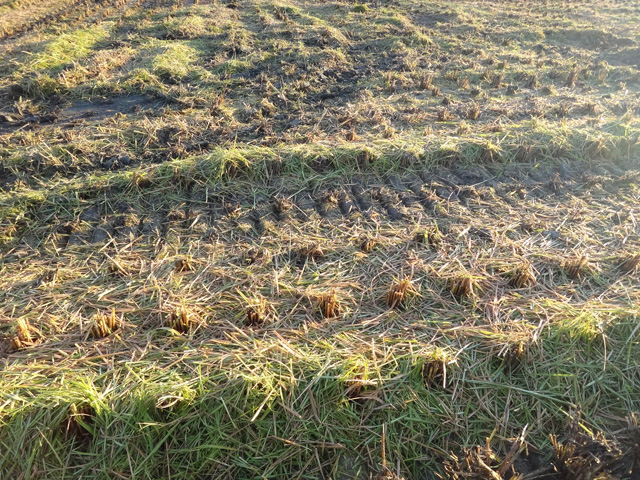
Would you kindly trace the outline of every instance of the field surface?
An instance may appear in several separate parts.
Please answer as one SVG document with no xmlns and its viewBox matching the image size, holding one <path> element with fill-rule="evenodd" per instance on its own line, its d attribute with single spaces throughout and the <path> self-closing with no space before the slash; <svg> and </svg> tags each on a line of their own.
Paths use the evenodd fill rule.
<svg viewBox="0 0 640 480">
<path fill-rule="evenodd" d="M 640 479 L 640 27 L 640 1 L 380 1 L 365 3 L 247 0 L 0 0 L 0 479 L 346 479 L 557 480 Z"/>
</svg>

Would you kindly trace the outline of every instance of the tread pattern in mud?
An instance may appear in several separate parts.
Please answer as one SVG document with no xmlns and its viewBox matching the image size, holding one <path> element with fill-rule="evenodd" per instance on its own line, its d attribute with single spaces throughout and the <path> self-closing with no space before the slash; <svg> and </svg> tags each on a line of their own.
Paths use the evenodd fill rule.
<svg viewBox="0 0 640 480">
<path fill-rule="evenodd" d="M 27 34 L 41 31 L 51 26 L 56 25 L 60 26 L 64 25 L 69 28 L 94 24 L 114 15 L 123 14 L 126 10 L 140 7 L 145 0 L 72 0 L 59 2 L 35 15 L 25 16 L 24 22 L 8 22 L 0 32 L 0 39 L 15 39 Z M 154 2 L 149 2 L 149 9 Z"/>
<path fill-rule="evenodd" d="M 237 192 L 208 193 L 184 191 L 179 202 L 149 203 L 142 208 L 122 202 L 111 204 L 107 212 L 104 206 L 88 205 L 73 219 L 50 226 L 59 248 L 69 248 L 78 245 L 113 243 L 119 245 L 146 238 L 144 243 L 156 245 L 165 242 L 179 242 L 185 238 L 197 240 L 213 237 L 224 240 L 253 241 L 281 229 L 294 227 L 300 231 L 320 225 L 337 226 L 390 224 L 398 228 L 435 222 L 473 224 L 480 237 L 492 238 L 474 219 L 489 218 L 498 225 L 517 209 L 520 217 L 524 209 L 535 216 L 539 205 L 547 209 L 554 205 L 566 209 L 566 202 L 597 204 L 610 211 L 614 224 L 615 196 L 634 195 L 638 172 L 620 172 L 613 174 L 600 167 L 601 174 L 592 171 L 575 176 L 562 169 L 536 174 L 536 178 L 514 171 L 511 177 L 499 178 L 483 168 L 479 173 L 461 171 L 459 177 L 453 172 L 436 174 L 393 176 L 383 180 L 366 177 L 357 177 L 342 185 L 328 184 L 300 190 L 267 187 L 251 196 Z"/>
</svg>

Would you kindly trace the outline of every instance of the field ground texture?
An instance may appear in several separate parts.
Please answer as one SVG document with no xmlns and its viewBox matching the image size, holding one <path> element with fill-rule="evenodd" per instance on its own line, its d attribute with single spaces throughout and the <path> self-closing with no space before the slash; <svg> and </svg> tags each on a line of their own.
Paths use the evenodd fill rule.
<svg viewBox="0 0 640 480">
<path fill-rule="evenodd" d="M 380 1 L 358 4 L 335 1 L 205 0 L 0 0 L 0 479 L 431 479 L 534 479 L 576 480 L 640 478 L 640 280 L 640 1 Z"/>
</svg>

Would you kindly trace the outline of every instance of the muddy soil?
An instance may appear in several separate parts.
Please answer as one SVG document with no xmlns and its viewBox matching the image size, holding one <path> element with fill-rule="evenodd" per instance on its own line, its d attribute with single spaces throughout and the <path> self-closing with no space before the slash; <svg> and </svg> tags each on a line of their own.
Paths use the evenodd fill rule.
<svg viewBox="0 0 640 480">
<path fill-rule="evenodd" d="M 147 112 L 154 112 L 166 105 L 164 101 L 150 96 L 134 94 L 132 95 L 97 98 L 90 101 L 82 100 L 66 105 L 52 107 L 49 113 L 41 115 L 22 115 L 11 112 L 0 112 L 0 134 L 11 132 L 21 128 L 30 129 L 36 129 L 40 126 L 47 125 L 54 125 L 66 128 L 71 128 L 83 124 L 96 124 L 120 114 L 138 114 L 143 115 Z"/>
</svg>

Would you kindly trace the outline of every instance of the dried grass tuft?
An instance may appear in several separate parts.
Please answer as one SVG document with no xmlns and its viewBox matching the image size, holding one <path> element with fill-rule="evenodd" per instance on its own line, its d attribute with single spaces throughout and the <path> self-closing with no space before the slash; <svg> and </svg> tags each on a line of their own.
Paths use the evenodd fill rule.
<svg viewBox="0 0 640 480">
<path fill-rule="evenodd" d="M 95 413 L 92 407 L 86 404 L 79 407 L 74 403 L 70 404 L 65 430 L 66 437 L 72 437 L 88 439 L 91 435 L 91 426 Z"/>
<path fill-rule="evenodd" d="M 240 203 L 234 200 L 229 200 L 223 199 L 222 204 L 223 208 L 225 212 L 228 216 L 233 217 L 237 216 L 241 212 L 241 207 Z"/>
<path fill-rule="evenodd" d="M 17 351 L 34 345 L 39 337 L 39 331 L 26 320 L 20 317 L 17 322 L 15 327 L 14 334 L 10 341 L 11 349 L 13 351 Z"/>
<path fill-rule="evenodd" d="M 583 255 L 578 259 L 571 259 L 566 261 L 564 266 L 567 276 L 571 279 L 577 279 L 586 267 L 588 262 L 587 257 Z"/>
<path fill-rule="evenodd" d="M 323 318 L 332 318 L 338 316 L 341 310 L 341 306 L 334 289 L 329 292 L 319 295 L 316 299 L 316 303 L 320 311 Z"/>
<path fill-rule="evenodd" d="M 408 300 L 412 295 L 416 295 L 418 292 L 412 281 L 407 279 L 403 279 L 393 284 L 388 292 L 386 296 L 386 302 L 388 307 L 401 309 L 405 308 Z"/>
<path fill-rule="evenodd" d="M 186 308 L 184 306 L 181 308 L 176 308 L 176 310 L 170 313 L 167 319 L 167 326 L 180 333 L 187 333 L 190 329 L 193 323 L 191 318 Z"/>
<path fill-rule="evenodd" d="M 418 231 L 414 236 L 414 241 L 417 243 L 430 245 L 429 246 L 434 249 L 438 249 L 443 243 L 444 237 L 437 225 L 433 227 L 428 228 L 423 231 Z"/>
<path fill-rule="evenodd" d="M 353 128 L 345 134 L 345 137 L 347 141 L 354 142 L 359 140 L 360 138 L 357 134 L 355 130 L 355 128 Z"/>
<path fill-rule="evenodd" d="M 252 265 L 260 263 L 266 263 L 270 261 L 270 255 L 268 250 L 255 248 L 250 248 L 244 253 L 243 260 L 244 264 L 248 265 Z"/>
<path fill-rule="evenodd" d="M 143 189 L 150 188 L 153 184 L 151 179 L 152 175 L 151 174 L 147 175 L 137 171 L 133 173 L 131 180 L 131 186 L 137 189 Z"/>
<path fill-rule="evenodd" d="M 445 122 L 450 121 L 454 118 L 453 117 L 450 111 L 446 108 L 443 108 L 439 109 L 436 116 L 437 116 L 437 121 L 440 122 Z"/>
<path fill-rule="evenodd" d="M 570 88 L 571 88 L 575 87 L 578 79 L 578 72 L 577 68 L 574 68 L 569 74 L 566 80 L 566 86 Z"/>
<path fill-rule="evenodd" d="M 404 477 L 400 477 L 396 474 L 387 468 L 383 468 L 382 471 L 373 477 L 373 480 L 404 480 Z"/>
<path fill-rule="evenodd" d="M 458 299 L 467 298 L 473 297 L 477 288 L 477 284 L 475 280 L 471 277 L 467 276 L 459 277 L 450 280 L 450 290 L 453 295 Z"/>
<path fill-rule="evenodd" d="M 183 272 L 188 272 L 192 270 L 193 269 L 192 265 L 192 261 L 190 257 L 179 258 L 175 263 L 175 268 L 176 272 L 182 273 Z"/>
<path fill-rule="evenodd" d="M 420 89 L 423 90 L 429 90 L 432 88 L 433 76 L 434 75 L 429 74 L 425 74 L 420 77 L 418 84 Z"/>
<path fill-rule="evenodd" d="M 365 253 L 370 253 L 375 247 L 377 242 L 376 239 L 368 236 L 363 236 L 360 241 L 360 250 Z"/>
<path fill-rule="evenodd" d="M 277 215 L 281 215 L 289 210 L 293 207 L 293 202 L 289 199 L 285 197 L 275 197 L 273 207 L 274 211 Z"/>
<path fill-rule="evenodd" d="M 479 118 L 480 114 L 480 108 L 478 104 L 474 103 L 467 109 L 466 115 L 467 119 L 472 120 L 476 120 Z"/>
<path fill-rule="evenodd" d="M 432 248 L 437 249 L 443 244 L 444 240 L 444 236 L 437 226 L 426 230 L 426 234 L 427 242 Z"/>
<path fill-rule="evenodd" d="M 523 359 L 526 353 L 527 349 L 527 344 L 523 341 L 519 341 L 508 345 L 503 349 L 502 355 L 506 364 L 509 366 L 515 366 L 519 364 Z"/>
<path fill-rule="evenodd" d="M 515 439 L 507 453 L 502 457 L 492 449 L 489 438 L 487 438 L 486 445 L 464 450 L 464 458 L 460 459 L 454 454 L 450 455 L 450 460 L 445 462 L 444 467 L 445 472 L 448 478 L 452 480 L 474 479 L 485 480 L 498 480 L 509 479 L 513 480 L 522 479 L 523 477 L 517 470 L 516 460 L 526 446 L 525 439 L 527 431 L 526 425 L 520 435 Z"/>
<path fill-rule="evenodd" d="M 113 309 L 109 315 L 99 311 L 94 317 L 93 324 L 90 331 L 90 336 L 97 339 L 106 337 L 118 329 L 120 325 L 120 320 L 116 316 L 115 309 Z"/>
<path fill-rule="evenodd" d="M 323 250 L 316 244 L 312 244 L 303 247 L 298 251 L 298 255 L 301 261 L 305 261 L 310 260 L 314 261 L 323 258 L 324 254 Z"/>
<path fill-rule="evenodd" d="M 510 285 L 518 289 L 523 288 L 534 286 L 537 282 L 537 280 L 532 267 L 529 263 L 524 263 L 517 267 L 510 275 Z"/>
<path fill-rule="evenodd" d="M 591 432 L 582 426 L 580 420 L 580 411 L 572 413 L 567 438 L 563 443 L 554 435 L 550 435 L 554 456 L 553 462 L 561 480 L 591 480 L 595 478 L 619 478 L 614 473 L 626 471 L 633 463 L 633 456 L 623 450 L 622 446 L 615 441 L 609 440 L 600 432 Z"/>
<path fill-rule="evenodd" d="M 447 366 L 450 362 L 447 353 L 438 349 L 428 355 L 425 359 L 420 372 L 424 383 L 427 388 L 436 387 L 445 387 L 447 382 Z"/>
<path fill-rule="evenodd" d="M 623 258 L 618 268 L 624 273 L 630 273 L 636 270 L 640 262 L 640 254 L 630 254 Z"/>
<path fill-rule="evenodd" d="M 128 273 L 126 269 L 119 263 L 114 260 L 111 260 L 107 265 L 106 270 L 108 274 L 116 276 L 120 276 L 124 277 L 124 276 L 128 275 Z"/>
<path fill-rule="evenodd" d="M 251 327 L 259 327 L 274 320 L 275 316 L 275 310 L 271 304 L 262 296 L 257 296 L 251 299 L 248 299 L 248 304 L 245 309 L 245 325 Z"/>
<path fill-rule="evenodd" d="M 492 76 L 491 79 L 491 87 L 495 88 L 499 88 L 503 85 L 505 77 L 505 74 L 501 72 L 502 73 L 497 73 Z"/>
</svg>

